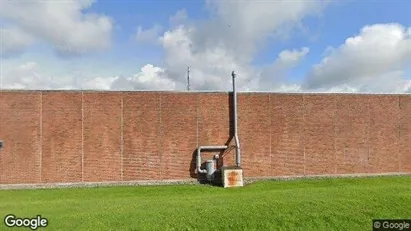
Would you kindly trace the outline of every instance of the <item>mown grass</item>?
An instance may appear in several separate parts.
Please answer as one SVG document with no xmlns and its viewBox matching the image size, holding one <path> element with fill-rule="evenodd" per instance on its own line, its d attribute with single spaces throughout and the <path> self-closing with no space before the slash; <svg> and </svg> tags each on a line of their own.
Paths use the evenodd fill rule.
<svg viewBox="0 0 411 231">
<path fill-rule="evenodd" d="M 0 215 L 4 218 L 6 214 L 14 214 L 20 217 L 34 217 L 39 214 L 49 220 L 49 226 L 43 230 L 317 230 L 372 230 L 372 219 L 381 218 L 411 218 L 411 177 L 386 177 L 335 179 L 316 179 L 285 181 L 269 181 L 250 184 L 242 188 L 225 189 L 217 187 L 198 185 L 151 186 L 65 189 L 20 190 L 0 191 Z M 2 220 L 1 228 L 7 229 Z"/>
</svg>

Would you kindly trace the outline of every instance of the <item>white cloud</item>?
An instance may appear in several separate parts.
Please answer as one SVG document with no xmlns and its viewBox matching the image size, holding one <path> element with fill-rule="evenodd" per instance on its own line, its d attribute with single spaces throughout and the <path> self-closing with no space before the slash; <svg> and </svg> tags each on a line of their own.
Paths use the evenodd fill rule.
<svg viewBox="0 0 411 231">
<path fill-rule="evenodd" d="M 309 49 L 308 47 L 304 47 L 299 51 L 295 49 L 293 50 L 287 50 L 280 52 L 279 57 L 282 61 L 290 65 L 294 65 L 300 61 L 309 51 Z"/>
<path fill-rule="evenodd" d="M 302 92 L 301 87 L 300 85 L 296 84 L 281 84 L 281 85 L 273 89 L 274 92 L 283 92 L 294 93 L 298 93 Z"/>
<path fill-rule="evenodd" d="M 345 43 L 338 48 L 334 49 L 329 49 L 329 55 L 324 58 L 321 63 L 315 66 L 308 76 L 304 85 L 304 89 L 313 90 L 335 88 L 346 89 L 356 89 L 352 91 L 371 92 L 403 92 L 408 90 L 410 81 L 405 78 L 405 69 L 411 67 L 411 39 L 410 28 L 406 28 L 398 24 L 376 24 L 363 27 L 359 35 L 346 39 Z"/>
<path fill-rule="evenodd" d="M 170 28 L 162 32 L 163 28 L 157 24 L 148 29 L 138 28 L 134 35 L 137 42 L 155 42 L 160 45 L 164 53 L 164 59 L 161 67 L 148 64 L 144 66 L 133 75 L 122 76 L 87 73 L 81 73 L 81 77 L 68 74 L 58 77 L 42 70 L 37 63 L 29 62 L 4 68 L 3 74 L 3 88 L 42 89 L 90 89 L 113 90 L 181 90 L 186 88 L 186 68 L 191 67 L 191 88 L 195 90 L 231 90 L 231 71 L 235 70 L 238 75 L 238 88 L 242 91 L 259 91 L 300 92 L 304 91 L 341 92 L 411 92 L 411 79 L 406 69 L 411 69 L 411 29 L 398 24 L 384 24 L 368 25 L 361 29 L 359 34 L 346 39 L 345 43 L 338 47 L 328 47 L 325 51 L 325 58 L 308 73 L 305 81 L 301 84 L 287 82 L 288 72 L 299 64 L 311 50 L 307 47 L 287 50 L 283 50 L 271 64 L 260 68 L 253 66 L 252 61 L 267 40 L 273 40 L 283 38 L 301 28 L 302 20 L 309 16 L 319 14 L 329 1 L 224 1 L 208 0 L 207 4 L 212 18 L 201 21 L 193 21 L 189 19 L 185 10 L 181 10 L 169 18 Z M 45 41 L 53 45 L 60 54 L 75 54 L 100 50 L 109 47 L 112 27 L 112 20 L 107 16 L 83 13 L 94 1 L 80 0 L 67 2 L 37 1 L 22 2 L 0 0 L 0 18 L 12 23 L 0 30 L 3 40 L 3 56 L 20 53 L 35 42 Z"/>
<path fill-rule="evenodd" d="M 91 6 L 94 1 L 90 0 L 56 1 L 16 1 L 0 0 L 0 19 L 5 20 L 10 24 L 18 28 L 24 33 L 29 35 L 39 40 L 49 43 L 59 54 L 66 55 L 82 54 L 108 48 L 111 42 L 112 23 L 112 19 L 106 16 L 82 12 Z M 26 43 L 21 44 L 22 50 Z"/>
<path fill-rule="evenodd" d="M 28 62 L 21 65 L 6 65 L 4 72 L 1 76 L 1 84 L 0 88 L 5 89 L 39 89 L 43 90 L 58 89 L 73 89 L 96 90 L 148 90 L 152 89 L 161 90 L 175 90 L 175 83 L 166 76 L 163 69 L 149 64 L 142 67 L 138 73 L 130 77 L 108 76 L 101 76 L 81 78 L 69 75 L 56 77 L 47 73 L 40 68 L 36 62 Z"/>
<path fill-rule="evenodd" d="M 258 44 L 263 44 L 266 40 L 274 37 L 283 36 L 299 26 L 302 20 L 307 17 L 319 14 L 323 8 L 327 5 L 327 1 L 255 1 L 251 0 L 235 1 L 226 1 L 208 0 L 207 2 L 215 19 L 204 25 L 200 33 L 196 36 L 199 44 L 223 43 L 232 51 L 236 54 L 242 54 L 247 55 L 249 59 L 254 55 L 258 48 L 263 48 Z"/>
<path fill-rule="evenodd" d="M 164 33 L 161 40 L 165 55 L 164 66 L 166 72 L 176 83 L 177 88 L 181 89 L 185 88 L 187 66 L 191 66 L 191 84 L 193 89 L 206 90 L 224 90 L 231 89 L 231 81 L 230 74 L 233 69 L 239 74 L 238 82 L 240 90 L 256 90 L 260 87 L 257 80 L 259 72 L 252 67 L 251 62 L 254 56 L 265 40 L 290 32 L 284 28 L 292 28 L 300 23 L 303 18 L 316 14 L 321 11 L 325 4 L 320 1 L 289 1 L 285 2 L 277 1 L 206 1 L 213 18 L 205 21 L 195 22 L 186 21 L 182 25 L 174 26 Z M 283 61 L 277 61 L 270 70 L 280 69 L 285 72 L 287 68 L 292 68 L 308 51 L 308 47 L 297 53 L 289 51 L 284 51 L 280 58 Z M 263 79 L 270 79 L 267 74 Z"/>
<path fill-rule="evenodd" d="M 295 85 L 288 86 L 284 85 L 280 85 L 286 80 L 288 71 L 298 65 L 301 60 L 307 55 L 309 51 L 309 47 L 304 47 L 299 50 L 293 49 L 295 50 L 285 50 L 279 53 L 278 57 L 273 64 L 267 67 L 263 68 L 259 76 L 259 81 L 257 86 L 259 90 L 270 91 L 274 90 L 279 91 L 289 91 L 290 88 L 293 91 L 297 89 Z"/>
<path fill-rule="evenodd" d="M 184 24 L 188 18 L 187 11 L 184 9 L 180 9 L 182 10 L 177 11 L 175 15 L 171 16 L 169 20 L 171 25 L 173 26 L 177 25 Z"/>
<path fill-rule="evenodd" d="M 37 64 L 36 62 L 28 62 L 23 64 L 15 66 L 6 66 L 5 70 L 1 74 L 1 88 L 6 89 L 57 89 L 70 88 L 75 87 L 75 79 L 69 76 L 60 76 L 57 78 L 44 74 Z"/>
<path fill-rule="evenodd" d="M 354 80 L 348 83 L 330 86 L 311 90 L 314 92 L 332 92 L 357 93 L 411 93 L 411 80 L 403 78 L 405 72 L 399 71 L 396 71 L 377 76 L 373 76 L 372 78 Z"/>
<path fill-rule="evenodd" d="M 0 54 L 4 57 L 8 57 L 13 55 L 22 53 L 26 48 L 33 44 L 34 40 L 31 36 L 25 33 L 19 29 L 14 27 L 10 27 L 12 28 L 0 28 Z"/>
<path fill-rule="evenodd" d="M 284 28 L 293 28 L 298 27 L 302 19 L 320 12 L 324 5 L 322 1 L 289 1 L 285 2 L 275 1 L 213 1 L 206 1 L 212 18 L 202 21 L 189 21 L 186 10 L 181 10 L 169 19 L 171 27 L 160 36 L 157 36 L 161 29 L 158 25 L 146 30 L 140 27 L 134 37 L 139 41 L 158 41 L 163 49 L 164 53 L 163 67 L 159 68 L 148 64 L 132 77 L 107 76 L 93 77 L 80 81 L 73 77 L 65 77 L 74 81 L 68 82 L 58 82 L 46 73 L 35 75 L 39 70 L 33 70 L 28 76 L 36 76 L 39 83 L 43 83 L 47 86 L 59 87 L 115 89 L 121 90 L 134 89 L 186 89 L 186 67 L 191 66 L 191 85 L 193 90 L 231 90 L 231 71 L 235 70 L 238 74 L 238 84 L 239 90 L 258 90 L 261 84 L 277 72 L 286 73 L 288 69 L 294 67 L 303 56 L 308 52 L 307 48 L 297 51 L 284 51 L 271 67 L 267 67 L 266 74 L 259 78 L 261 71 L 256 70 L 251 63 L 258 50 L 266 40 L 281 36 L 291 31 Z M 88 0 L 66 1 L 62 2 L 42 1 L 16 2 L 0 0 L 0 18 L 6 19 L 23 31 L 36 39 L 48 42 L 54 46 L 60 54 L 76 54 L 93 51 L 108 47 L 110 40 L 112 25 L 111 19 L 101 15 L 82 13 L 94 2 Z M 26 88 L 40 87 L 44 84 L 37 85 L 22 80 L 16 74 L 8 73 L 15 81 Z M 92 72 L 84 75 L 90 77 Z"/>
<path fill-rule="evenodd" d="M 116 90 L 150 90 L 154 89 L 159 90 L 175 90 L 175 83 L 165 75 L 163 68 L 156 67 L 150 64 L 147 64 L 141 68 L 140 72 L 131 77 L 125 78 L 118 78 L 113 81 L 111 85 L 111 89 Z"/>
<path fill-rule="evenodd" d="M 140 25 L 137 29 L 136 37 L 136 41 L 139 43 L 143 43 L 156 44 L 158 43 L 158 38 L 162 30 L 162 28 L 161 26 L 156 24 L 151 28 L 144 30 Z"/>
<path fill-rule="evenodd" d="M 250 68 L 245 65 L 241 65 L 235 57 L 227 52 L 224 46 L 215 46 L 201 52 L 196 52 L 192 50 L 193 42 L 191 36 L 196 33 L 197 28 L 181 26 L 173 30 L 167 31 L 161 39 L 165 53 L 166 74 L 176 82 L 176 86 L 180 89 L 184 89 L 186 81 L 186 70 L 189 65 L 191 68 L 191 79 L 190 83 L 192 89 L 211 90 L 222 90 L 230 87 L 230 74 L 232 70 L 235 70 L 243 76 L 247 77 L 247 75 L 250 71 Z M 245 81 L 243 77 L 241 81 Z"/>
</svg>

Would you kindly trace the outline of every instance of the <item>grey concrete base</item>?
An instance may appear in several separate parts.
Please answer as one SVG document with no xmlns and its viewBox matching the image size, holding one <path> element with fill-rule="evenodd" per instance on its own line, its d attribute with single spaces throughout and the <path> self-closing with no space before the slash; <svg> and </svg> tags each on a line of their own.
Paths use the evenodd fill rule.
<svg viewBox="0 0 411 231">
<path fill-rule="evenodd" d="M 143 186 L 166 185 L 174 185 L 201 184 L 195 179 L 182 179 L 178 180 L 165 180 L 155 181 L 151 180 L 143 181 L 136 181 L 120 182 L 116 181 L 112 182 L 85 182 L 63 183 L 54 183 L 32 184 L 0 184 L 0 190 L 25 189 L 35 189 L 58 188 L 86 188 L 105 187 L 128 186 Z M 365 174 L 343 174 L 321 175 L 307 175 L 289 176 L 267 177 L 244 177 L 244 181 L 245 185 L 255 182 L 262 181 L 279 181 L 301 179 L 311 179 L 334 178 L 349 178 L 362 177 L 360 178 L 369 177 L 398 176 L 411 176 L 411 173 L 406 172 L 402 173 L 394 173 Z"/>
</svg>

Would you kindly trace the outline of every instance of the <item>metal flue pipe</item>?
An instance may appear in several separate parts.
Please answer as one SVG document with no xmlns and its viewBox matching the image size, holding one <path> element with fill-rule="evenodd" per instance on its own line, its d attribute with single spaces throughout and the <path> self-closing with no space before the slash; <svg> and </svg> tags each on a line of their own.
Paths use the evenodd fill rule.
<svg viewBox="0 0 411 231">
<path fill-rule="evenodd" d="M 232 74 L 233 90 L 233 102 L 234 120 L 234 136 L 236 148 L 236 164 L 239 168 L 241 165 L 241 152 L 239 140 L 238 136 L 238 132 L 237 105 L 237 100 L 236 81 L 235 83 L 236 78 L 236 74 L 233 70 Z"/>
<path fill-rule="evenodd" d="M 233 108 L 234 114 L 233 112 L 234 122 L 234 135 L 236 150 L 236 165 L 241 168 L 241 157 L 240 146 L 237 129 L 238 124 L 237 119 L 237 97 L 236 84 L 235 79 L 236 81 L 236 75 L 234 71 L 232 72 L 233 92 Z M 207 169 L 201 169 L 201 165 L 202 161 L 201 156 L 201 151 L 204 150 L 221 150 L 229 148 L 226 146 L 201 146 L 197 148 L 196 163 L 196 168 L 198 173 L 207 173 Z"/>
</svg>

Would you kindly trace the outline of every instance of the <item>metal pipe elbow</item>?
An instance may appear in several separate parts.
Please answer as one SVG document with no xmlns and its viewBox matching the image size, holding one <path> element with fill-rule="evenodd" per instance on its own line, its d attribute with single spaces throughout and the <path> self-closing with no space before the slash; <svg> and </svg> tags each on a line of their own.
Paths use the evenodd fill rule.
<svg viewBox="0 0 411 231">
<path fill-rule="evenodd" d="M 200 173 L 207 173 L 207 170 L 205 169 L 201 169 L 201 166 L 198 166 L 197 168 L 197 172 Z"/>
</svg>

